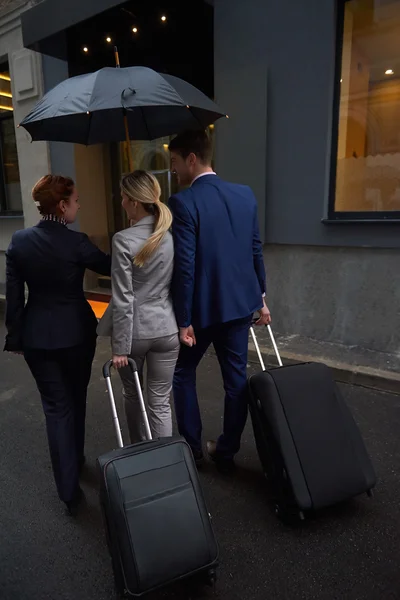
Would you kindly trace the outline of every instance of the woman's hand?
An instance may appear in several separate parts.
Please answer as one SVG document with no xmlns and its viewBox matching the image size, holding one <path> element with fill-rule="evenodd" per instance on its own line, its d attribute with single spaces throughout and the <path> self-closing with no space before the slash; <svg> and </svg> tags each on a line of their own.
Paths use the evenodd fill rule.
<svg viewBox="0 0 400 600">
<path fill-rule="evenodd" d="M 128 366 L 128 357 L 126 356 L 122 356 L 114 355 L 112 360 L 114 368 L 119 369 Z"/>
</svg>

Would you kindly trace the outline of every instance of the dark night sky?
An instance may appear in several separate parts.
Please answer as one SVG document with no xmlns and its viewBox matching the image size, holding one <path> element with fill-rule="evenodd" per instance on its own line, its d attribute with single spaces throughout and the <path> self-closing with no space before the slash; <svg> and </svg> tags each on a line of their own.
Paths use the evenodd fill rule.
<svg viewBox="0 0 400 600">
<path fill-rule="evenodd" d="M 71 76 L 93 71 L 105 66 L 115 66 L 113 51 L 114 43 L 118 46 L 121 66 L 145 66 L 180 77 L 202 89 L 209 97 L 213 95 L 213 8 L 202 0 L 169 0 L 163 3 L 152 0 L 130 1 L 71 28 L 68 32 L 68 53 Z M 109 44 L 105 41 L 108 36 L 112 38 L 113 43 Z M 138 27 L 137 35 L 132 32 L 132 27 Z M 166 23 L 161 20 L 162 14 L 167 17 Z M 85 54 L 82 48 L 86 46 L 89 51 Z"/>
</svg>

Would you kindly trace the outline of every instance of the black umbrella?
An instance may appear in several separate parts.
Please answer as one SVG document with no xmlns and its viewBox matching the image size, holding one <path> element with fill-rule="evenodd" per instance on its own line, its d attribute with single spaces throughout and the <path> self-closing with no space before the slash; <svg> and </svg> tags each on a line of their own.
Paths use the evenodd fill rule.
<svg viewBox="0 0 400 600">
<path fill-rule="evenodd" d="M 67 79 L 48 92 L 25 119 L 20 124 L 30 133 L 33 141 L 61 141 L 88 145 L 102 143 L 134 140 L 150 140 L 178 133 L 186 129 L 200 128 L 204 129 L 209 125 L 225 115 L 214 102 L 194 86 L 174 76 L 158 73 L 146 67 L 112 68 L 106 67 L 96 72 Z"/>
</svg>

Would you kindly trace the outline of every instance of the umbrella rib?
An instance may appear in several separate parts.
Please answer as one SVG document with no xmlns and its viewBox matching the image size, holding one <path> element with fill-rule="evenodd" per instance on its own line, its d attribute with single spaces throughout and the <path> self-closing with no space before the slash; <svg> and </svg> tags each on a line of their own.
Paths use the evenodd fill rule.
<svg viewBox="0 0 400 600">
<path fill-rule="evenodd" d="M 87 147 L 89 144 L 89 143 L 91 132 L 92 118 L 93 114 L 91 111 L 88 116 L 89 117 L 88 132 L 86 142 Z"/>
<path fill-rule="evenodd" d="M 192 109 L 193 108 L 189 106 L 187 107 L 189 111 L 190 111 L 192 115 L 200 125 L 201 127 L 201 129 L 205 129 L 203 124 L 193 112 Z"/>
<path fill-rule="evenodd" d="M 144 108 L 145 107 L 141 106 L 141 110 L 143 121 L 145 125 L 147 133 L 149 140 L 151 140 L 151 137 L 149 128 L 145 117 Z"/>
</svg>

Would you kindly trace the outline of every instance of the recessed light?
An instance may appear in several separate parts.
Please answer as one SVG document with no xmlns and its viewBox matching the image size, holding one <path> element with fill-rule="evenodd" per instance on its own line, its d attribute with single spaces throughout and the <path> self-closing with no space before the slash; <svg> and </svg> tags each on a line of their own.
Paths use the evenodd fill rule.
<svg viewBox="0 0 400 600">
<path fill-rule="evenodd" d="M 167 18 L 164 14 L 161 18 L 161 21 L 166 22 Z"/>
<path fill-rule="evenodd" d="M 136 34 L 138 32 L 138 28 L 137 27 L 133 27 L 132 31 Z"/>
<path fill-rule="evenodd" d="M 106 40 L 108 43 L 111 43 L 112 41 L 111 37 L 107 37 Z"/>
<path fill-rule="evenodd" d="M 394 73 L 395 72 L 391 69 L 387 69 L 385 72 L 385 75 L 393 75 Z"/>
<path fill-rule="evenodd" d="M 87 53 L 88 52 L 88 48 L 87 47 L 83 47 L 83 52 Z"/>
</svg>

